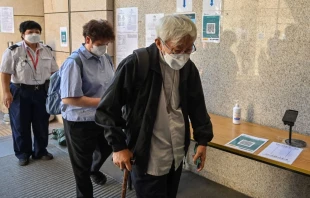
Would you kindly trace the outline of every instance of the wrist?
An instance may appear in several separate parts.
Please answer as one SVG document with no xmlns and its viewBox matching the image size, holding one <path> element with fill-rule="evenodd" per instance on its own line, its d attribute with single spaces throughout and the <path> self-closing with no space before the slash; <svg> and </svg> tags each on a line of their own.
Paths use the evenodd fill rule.
<svg viewBox="0 0 310 198">
<path fill-rule="evenodd" d="M 3 94 L 9 94 L 10 93 L 10 89 L 4 89 L 3 92 Z"/>
</svg>

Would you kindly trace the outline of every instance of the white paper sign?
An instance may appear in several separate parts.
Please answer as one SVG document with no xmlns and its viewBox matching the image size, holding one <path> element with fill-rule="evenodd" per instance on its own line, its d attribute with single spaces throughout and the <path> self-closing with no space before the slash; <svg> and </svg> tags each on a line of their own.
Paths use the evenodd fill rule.
<svg viewBox="0 0 310 198">
<path fill-rule="evenodd" d="M 14 33 L 14 22 L 13 7 L 0 7 L 0 32 L 9 33 Z"/>
<path fill-rule="evenodd" d="M 117 65 L 125 58 L 130 54 L 132 54 L 134 50 L 138 48 L 138 33 L 117 33 L 116 37 L 116 53 L 117 51 L 116 58 L 116 63 Z"/>
<path fill-rule="evenodd" d="M 61 47 L 68 47 L 68 40 L 67 27 L 60 27 L 60 39 Z"/>
<path fill-rule="evenodd" d="M 176 12 L 192 12 L 192 0 L 177 0 L 177 8 Z"/>
<path fill-rule="evenodd" d="M 132 54 L 134 50 L 138 48 L 138 8 L 136 7 L 129 7 L 127 8 L 119 8 L 117 9 L 116 20 L 116 63 L 117 65 L 125 58 L 130 54 Z"/>
<path fill-rule="evenodd" d="M 156 34 L 156 28 L 155 30 L 156 23 L 159 19 L 163 17 L 165 15 L 162 13 L 158 14 L 146 14 L 145 17 L 145 27 L 146 33 L 145 37 L 146 41 L 146 47 L 147 47 L 153 43 L 154 43 L 155 40 L 157 35 Z"/>
<path fill-rule="evenodd" d="M 138 8 L 136 7 L 130 7 L 128 8 L 118 8 L 117 11 L 116 20 L 116 24 L 117 32 L 131 32 L 137 33 L 138 31 Z"/>
<path fill-rule="evenodd" d="M 267 158 L 284 163 L 289 164 L 291 165 L 296 159 L 299 156 L 303 149 L 294 147 L 288 145 L 275 142 L 272 142 L 269 146 L 264 149 L 259 155 L 260 156 Z"/>
<path fill-rule="evenodd" d="M 203 14 L 206 15 L 221 15 L 221 1 L 223 0 L 203 0 Z"/>
</svg>

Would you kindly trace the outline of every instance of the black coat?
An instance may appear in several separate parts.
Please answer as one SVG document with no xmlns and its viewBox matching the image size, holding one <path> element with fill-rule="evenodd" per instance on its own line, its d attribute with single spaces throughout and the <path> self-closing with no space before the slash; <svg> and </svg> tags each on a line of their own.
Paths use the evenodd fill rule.
<svg viewBox="0 0 310 198">
<path fill-rule="evenodd" d="M 162 87 L 163 80 L 159 62 L 159 51 L 154 43 L 146 48 L 149 54 L 149 70 L 146 78 L 141 87 L 137 87 L 137 83 L 135 80 L 137 63 L 137 57 L 133 54 L 124 59 L 119 65 L 112 83 L 103 96 L 96 112 L 95 119 L 96 123 L 105 128 L 105 137 L 115 152 L 128 148 L 133 151 L 136 165 L 146 171 L 148 163 L 151 140 L 158 107 L 160 94 Z M 187 152 L 190 141 L 189 117 L 191 121 L 195 140 L 201 145 L 206 145 L 213 137 L 212 123 L 206 109 L 203 91 L 199 74 L 197 68 L 190 59 L 180 71 L 180 82 L 179 87 L 180 99 L 180 103 L 185 123 L 185 152 Z"/>
</svg>

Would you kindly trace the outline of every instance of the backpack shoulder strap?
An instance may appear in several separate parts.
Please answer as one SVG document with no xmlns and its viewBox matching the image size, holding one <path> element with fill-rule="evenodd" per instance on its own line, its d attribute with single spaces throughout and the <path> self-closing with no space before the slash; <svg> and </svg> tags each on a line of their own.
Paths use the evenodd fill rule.
<svg viewBox="0 0 310 198">
<path fill-rule="evenodd" d="M 136 81 L 136 85 L 137 87 L 141 87 L 146 79 L 149 68 L 149 55 L 147 50 L 145 49 L 147 48 L 141 48 L 134 50 L 135 55 L 137 56 L 138 64 L 136 68 L 136 76 L 137 80 Z"/>
<path fill-rule="evenodd" d="M 104 53 L 106 54 L 104 54 L 105 56 L 108 60 L 111 65 L 111 66 L 114 72 L 114 69 L 113 62 L 111 58 L 108 54 Z"/>
<path fill-rule="evenodd" d="M 78 52 L 72 52 L 72 54 L 67 58 L 74 59 L 75 60 L 77 64 L 80 68 L 81 72 L 81 76 L 83 77 L 83 65 L 80 57 Z"/>
</svg>

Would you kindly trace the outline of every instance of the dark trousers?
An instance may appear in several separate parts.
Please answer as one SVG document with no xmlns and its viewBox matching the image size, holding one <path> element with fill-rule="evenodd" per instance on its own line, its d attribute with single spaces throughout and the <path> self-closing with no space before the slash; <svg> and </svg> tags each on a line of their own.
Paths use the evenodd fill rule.
<svg viewBox="0 0 310 198">
<path fill-rule="evenodd" d="M 132 181 L 136 191 L 136 194 L 137 198 L 176 198 L 177 193 L 181 174 L 182 172 L 182 162 L 181 164 L 175 172 L 174 164 L 174 162 L 169 173 L 165 175 L 161 176 L 153 176 L 145 173 L 140 170 L 134 165 L 132 168 L 131 175 Z"/>
<path fill-rule="evenodd" d="M 104 136 L 104 129 L 96 124 L 95 122 L 74 122 L 63 119 L 65 133 L 69 155 L 73 170 L 76 182 L 76 189 L 77 197 L 89 198 L 93 197 L 93 188 L 90 177 L 91 172 L 95 172 L 99 170 L 102 165 L 112 152 L 112 148 L 108 144 Z M 95 161 L 93 161 L 93 157 L 95 157 Z"/>
<path fill-rule="evenodd" d="M 10 122 L 12 131 L 14 147 L 15 154 L 18 159 L 24 159 L 28 158 L 32 155 L 39 158 L 40 157 L 47 154 L 46 148 L 48 144 L 48 137 L 49 115 L 46 111 L 45 105 L 47 94 L 44 89 L 37 90 L 20 88 L 12 84 L 9 87 L 13 97 L 13 101 L 9 109 Z M 33 149 L 32 149 L 31 126 L 33 131 L 34 139 Z"/>
</svg>

